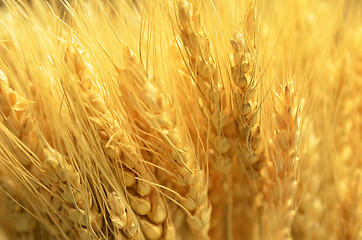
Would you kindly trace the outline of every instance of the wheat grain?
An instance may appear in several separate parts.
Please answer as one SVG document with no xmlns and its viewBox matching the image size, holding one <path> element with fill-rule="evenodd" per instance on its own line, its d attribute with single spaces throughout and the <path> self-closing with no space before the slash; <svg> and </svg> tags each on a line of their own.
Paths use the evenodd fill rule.
<svg viewBox="0 0 362 240">
<path fill-rule="evenodd" d="M 114 226 L 114 234 L 116 239 L 140 239 L 140 230 L 137 219 L 131 214 L 127 210 L 127 202 L 119 196 L 116 192 L 112 192 L 108 197 L 107 202 L 108 200 L 110 214 L 110 218 Z"/>
</svg>

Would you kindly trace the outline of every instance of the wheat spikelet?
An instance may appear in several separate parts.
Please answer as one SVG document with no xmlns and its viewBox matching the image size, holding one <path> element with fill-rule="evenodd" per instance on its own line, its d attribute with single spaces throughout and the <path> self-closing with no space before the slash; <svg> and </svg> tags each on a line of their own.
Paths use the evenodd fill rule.
<svg viewBox="0 0 362 240">
<path fill-rule="evenodd" d="M 116 192 L 113 192 L 108 195 L 107 200 L 109 206 L 109 210 L 110 218 L 112 222 L 114 229 L 113 228 L 114 234 L 115 239 L 135 239 L 133 238 L 139 239 L 141 238 L 140 233 L 140 227 L 137 219 L 133 217 L 133 215 L 128 212 L 127 207 L 127 201 L 119 196 Z"/>
</svg>

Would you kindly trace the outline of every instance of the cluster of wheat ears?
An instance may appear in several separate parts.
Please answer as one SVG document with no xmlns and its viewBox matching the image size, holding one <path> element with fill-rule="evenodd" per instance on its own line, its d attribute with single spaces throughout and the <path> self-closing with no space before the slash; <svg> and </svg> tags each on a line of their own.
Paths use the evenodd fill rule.
<svg viewBox="0 0 362 240">
<path fill-rule="evenodd" d="M 251 239 L 269 240 L 292 239 L 362 239 L 362 2 L 357 0 L 164 0 L 27 1 L 1 0 L 0 12 L 0 239 L 71 239 L 218 240 Z"/>
</svg>

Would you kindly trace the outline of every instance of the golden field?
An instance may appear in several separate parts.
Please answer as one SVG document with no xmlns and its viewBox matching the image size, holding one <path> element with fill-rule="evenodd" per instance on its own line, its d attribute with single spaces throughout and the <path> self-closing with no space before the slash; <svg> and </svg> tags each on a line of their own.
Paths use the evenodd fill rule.
<svg viewBox="0 0 362 240">
<path fill-rule="evenodd" d="M 338 239 L 362 240 L 362 2 L 358 0 L 227 0 L 163 0 L 27 1 L 3 0 L 0 5 L 0 189 L 0 240 L 25 239 L 70 239 L 219 240 Z"/>
</svg>

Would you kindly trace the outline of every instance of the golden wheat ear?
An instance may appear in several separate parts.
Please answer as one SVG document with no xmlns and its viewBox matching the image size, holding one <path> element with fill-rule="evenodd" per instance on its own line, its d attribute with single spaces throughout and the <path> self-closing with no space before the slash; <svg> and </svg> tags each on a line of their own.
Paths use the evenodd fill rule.
<svg viewBox="0 0 362 240">
<path fill-rule="evenodd" d="M 238 158 L 252 179 L 256 179 L 260 176 L 260 172 L 264 160 L 260 134 L 260 127 L 258 121 L 260 106 L 257 101 L 257 79 L 256 52 L 251 33 L 247 32 L 246 34 L 247 38 L 241 33 L 235 33 L 231 40 L 230 39 L 233 48 L 233 52 L 231 56 L 231 74 L 234 85 L 233 94 L 236 108 L 234 112 L 239 131 L 236 147 L 237 147 Z"/>
<path fill-rule="evenodd" d="M 271 128 L 272 135 L 268 147 L 267 174 L 265 178 L 265 188 L 263 205 L 262 226 L 264 239 L 291 239 L 291 229 L 296 210 L 295 197 L 299 180 L 299 167 L 300 169 L 299 154 L 300 116 L 300 105 L 297 101 L 292 82 L 289 82 L 280 96 L 276 95 L 276 100 L 274 108 L 274 123 Z"/>
<path fill-rule="evenodd" d="M 243 21 L 243 27 L 234 32 L 230 39 L 232 49 L 230 57 L 231 95 L 234 109 L 232 113 L 235 124 L 235 135 L 233 139 L 233 146 L 237 161 L 236 166 L 233 172 L 234 176 L 233 182 L 234 196 L 233 200 L 235 203 L 233 218 L 239 217 L 245 219 L 243 224 L 239 225 L 235 224 L 233 229 L 234 235 L 238 235 L 242 234 L 250 238 L 256 238 L 259 225 L 257 218 L 260 203 L 263 179 L 262 172 L 265 160 L 265 149 L 262 137 L 264 129 L 261 123 L 262 102 L 260 101 L 262 85 L 264 80 L 263 71 L 263 66 L 260 66 L 258 53 L 259 54 L 260 48 L 257 44 L 256 33 L 258 29 L 255 2 L 250 0 L 245 10 L 246 11 Z M 236 191 L 236 189 L 246 189 L 243 191 Z M 241 205 L 248 206 L 245 210 Z M 236 204 L 241 201 L 243 204 Z"/>
<path fill-rule="evenodd" d="M 2 73 L 1 85 L 2 105 L 1 111 L 4 115 L 6 120 L 3 125 L 11 136 L 7 135 L 10 140 L 4 140 L 8 148 L 12 150 L 13 154 L 4 157 L 16 166 L 13 170 L 18 176 L 26 173 L 27 178 L 23 179 L 27 188 L 32 189 L 34 195 L 32 195 L 33 199 L 29 199 L 33 206 L 37 218 L 52 221 L 46 226 L 56 237 L 67 237 L 71 238 L 75 236 L 85 238 L 88 234 L 88 229 L 99 228 L 101 225 L 99 214 L 96 213 L 95 206 L 88 202 L 90 196 L 84 197 L 86 193 L 82 192 L 82 181 L 78 172 L 62 155 L 51 147 L 40 134 L 30 111 L 32 102 L 23 98 L 18 92 L 14 91 L 8 86 L 7 80 Z M 46 206 L 34 205 L 35 198 Z M 71 226 L 77 226 L 76 230 Z M 15 155 L 15 160 L 11 155 Z"/>
<path fill-rule="evenodd" d="M 102 97 L 102 89 L 97 85 L 99 82 L 92 70 L 93 68 L 88 55 L 84 49 L 78 44 L 73 44 L 66 53 L 66 57 L 71 73 L 78 78 L 80 94 L 91 127 L 95 129 L 104 152 L 108 159 L 105 164 L 112 166 L 113 175 L 117 180 L 125 191 L 125 199 L 121 198 L 120 193 L 110 185 L 105 183 L 108 193 L 109 212 L 113 225 L 113 231 L 118 232 L 123 231 L 124 235 L 130 238 L 135 237 L 141 237 L 142 234 L 149 239 L 158 239 L 166 236 L 171 228 L 165 200 L 160 193 L 160 189 L 153 182 L 153 173 L 148 170 L 142 157 L 136 141 L 130 135 L 125 128 L 121 126 L 122 122 L 111 113 Z M 124 209 L 130 206 L 138 219 L 133 219 L 134 223 L 131 224 L 132 215 Z M 121 218 L 117 215 L 122 213 L 129 216 Z M 116 209 L 118 201 L 120 209 Z M 119 116 L 122 121 L 123 116 Z"/>
<path fill-rule="evenodd" d="M 213 47 L 211 41 L 208 37 L 207 33 L 203 28 L 199 11 L 195 5 L 189 1 L 180 1 L 177 7 L 178 15 L 178 25 L 183 48 L 185 55 L 186 63 L 193 81 L 196 95 L 196 101 L 203 115 L 203 129 L 199 129 L 201 134 L 207 136 L 207 141 L 204 146 L 211 146 L 207 149 L 212 169 L 209 173 L 222 174 L 222 187 L 226 195 L 225 204 L 227 209 L 224 214 L 224 223 L 228 239 L 232 239 L 232 198 L 233 193 L 232 186 L 232 172 L 234 155 L 233 146 L 233 139 L 235 131 L 235 125 L 225 100 L 229 95 L 224 85 L 217 56 L 213 53 Z"/>
<path fill-rule="evenodd" d="M 133 118 L 144 125 L 145 131 L 157 141 L 157 139 L 161 140 L 160 144 L 151 144 L 150 153 L 155 152 L 165 152 L 166 156 L 164 162 L 159 164 L 167 170 L 166 174 L 173 179 L 166 184 L 167 187 L 173 187 L 172 191 L 179 193 L 172 197 L 186 210 L 187 220 L 194 236 L 201 236 L 206 239 L 210 220 L 210 208 L 207 196 L 207 192 L 206 177 L 203 173 L 199 159 L 197 159 L 191 139 L 179 124 L 175 121 L 164 93 L 157 88 L 151 81 L 147 73 L 134 54 L 128 47 L 125 47 L 125 58 L 126 68 L 120 70 L 120 83 L 124 78 L 134 82 L 134 87 L 124 86 L 122 87 L 126 102 L 133 114 Z"/>
</svg>

